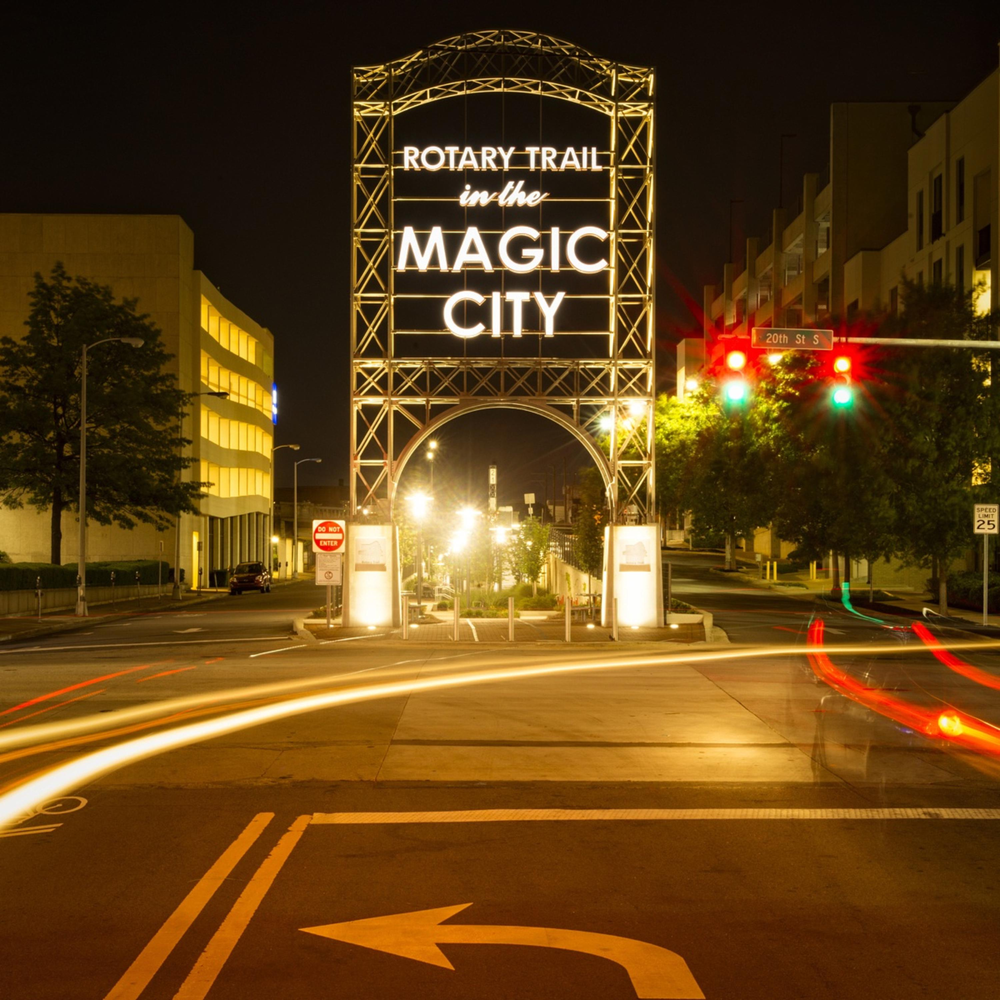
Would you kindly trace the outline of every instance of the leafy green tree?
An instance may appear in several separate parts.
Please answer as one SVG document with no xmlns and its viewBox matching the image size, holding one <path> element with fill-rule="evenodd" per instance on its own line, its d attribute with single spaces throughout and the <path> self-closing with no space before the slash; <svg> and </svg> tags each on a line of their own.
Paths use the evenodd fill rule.
<svg viewBox="0 0 1000 1000">
<path fill-rule="evenodd" d="M 800 556 L 819 559 L 831 551 L 849 556 L 863 556 L 871 563 L 894 552 L 895 497 L 897 489 L 891 478 L 881 422 L 880 383 L 870 379 L 857 391 L 854 406 L 839 408 L 831 404 L 831 386 L 822 363 L 816 356 L 789 354 L 767 370 L 760 387 L 765 424 L 782 429 L 770 437 L 776 489 L 772 524 L 782 538 L 797 543 Z M 834 575 L 833 588 L 839 590 L 839 579 Z"/>
<path fill-rule="evenodd" d="M 536 585 L 548 553 L 550 529 L 549 525 L 543 525 L 538 517 L 528 517 L 519 525 L 519 530 L 512 533 L 507 549 L 508 566 L 517 581 L 527 581 Z"/>
<path fill-rule="evenodd" d="M 718 386 L 708 379 L 699 390 L 682 400 L 662 396 L 657 405 L 655 435 L 657 454 L 657 491 L 661 511 L 691 512 L 700 531 L 724 535 L 726 542 L 726 567 L 735 570 L 735 548 L 738 537 L 752 537 L 755 527 L 770 520 L 774 504 L 774 469 L 771 460 L 772 438 L 754 403 L 725 405 L 720 402 Z"/>
<path fill-rule="evenodd" d="M 170 357 L 163 348 L 160 332 L 146 316 L 136 313 L 136 300 L 115 301 L 111 289 L 81 277 L 72 278 L 58 262 L 47 279 L 36 273 L 25 337 L 19 341 L 4 336 L 0 343 L 0 504 L 16 509 L 26 504 L 51 512 L 51 562 L 61 563 L 61 518 L 64 510 L 77 510 L 79 467 L 81 353 L 83 345 L 111 337 L 138 337 L 145 342 L 141 348 L 110 342 L 88 355 L 87 458 L 88 516 L 102 525 L 114 523 L 130 530 L 139 521 L 165 529 L 180 511 L 197 513 L 196 502 L 205 483 L 180 481 L 180 472 L 192 462 L 179 452 L 178 419 L 189 396 L 177 388 L 175 376 L 162 370 Z"/>
<path fill-rule="evenodd" d="M 574 549 L 580 568 L 591 576 L 600 576 L 603 568 L 604 526 L 607 522 L 604 479 L 596 467 L 587 467 L 578 473 L 580 496 L 574 515 Z"/>
<path fill-rule="evenodd" d="M 892 475 L 899 487 L 896 503 L 899 516 L 896 533 L 899 552 L 919 565 L 936 566 L 941 610 L 947 610 L 947 580 L 952 562 L 972 546 L 971 515 L 973 502 L 994 499 L 993 461 L 1000 451 L 1000 408 L 990 383 L 990 359 L 985 352 L 951 348 L 901 348 L 887 352 L 884 364 L 888 371 L 884 402 L 885 424 Z M 921 339 L 983 340 L 995 338 L 996 315 L 977 316 L 969 293 L 941 284 L 922 286 L 906 280 L 902 290 L 904 313 L 885 322 L 885 333 Z"/>
</svg>

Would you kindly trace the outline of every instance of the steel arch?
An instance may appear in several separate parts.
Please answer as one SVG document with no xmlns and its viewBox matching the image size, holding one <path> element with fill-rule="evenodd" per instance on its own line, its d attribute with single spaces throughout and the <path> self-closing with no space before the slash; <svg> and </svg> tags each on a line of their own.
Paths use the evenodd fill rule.
<svg viewBox="0 0 1000 1000">
<path fill-rule="evenodd" d="M 655 470 L 653 447 L 654 217 L 654 71 L 606 60 L 568 42 L 532 31 L 490 30 L 454 36 L 398 60 L 353 70 L 353 203 L 351 344 L 352 386 L 351 493 L 352 515 L 364 506 L 391 520 L 396 483 L 408 458 L 433 426 L 484 407 L 513 406 L 555 420 L 581 439 L 614 489 L 608 490 L 613 520 L 654 520 Z M 393 160 L 394 118 L 431 102 L 480 94 L 528 94 L 570 102 L 607 116 L 609 132 L 608 207 L 610 222 L 607 352 L 603 358 L 399 357 L 395 346 L 393 253 L 395 181 Z M 612 413 L 607 460 L 598 438 L 598 420 Z"/>
</svg>

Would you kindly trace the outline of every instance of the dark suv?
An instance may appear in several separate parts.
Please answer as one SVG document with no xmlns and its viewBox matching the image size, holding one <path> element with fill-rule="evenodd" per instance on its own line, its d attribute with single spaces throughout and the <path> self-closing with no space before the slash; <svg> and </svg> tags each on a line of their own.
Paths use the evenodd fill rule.
<svg viewBox="0 0 1000 1000">
<path fill-rule="evenodd" d="M 258 590 L 262 593 L 270 593 L 270 574 L 263 562 L 246 562 L 238 565 L 229 580 L 229 594 L 234 596 L 247 590 Z"/>
</svg>

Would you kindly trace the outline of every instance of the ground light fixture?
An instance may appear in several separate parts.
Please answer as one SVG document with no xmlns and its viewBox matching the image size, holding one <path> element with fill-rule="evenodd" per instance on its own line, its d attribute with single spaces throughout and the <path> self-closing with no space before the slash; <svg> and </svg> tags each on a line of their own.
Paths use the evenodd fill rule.
<svg viewBox="0 0 1000 1000">
<path fill-rule="evenodd" d="M 688 392 L 692 392 L 696 391 L 699 387 L 699 382 L 696 378 L 692 377 L 686 380 L 685 384 L 685 388 Z"/>
</svg>

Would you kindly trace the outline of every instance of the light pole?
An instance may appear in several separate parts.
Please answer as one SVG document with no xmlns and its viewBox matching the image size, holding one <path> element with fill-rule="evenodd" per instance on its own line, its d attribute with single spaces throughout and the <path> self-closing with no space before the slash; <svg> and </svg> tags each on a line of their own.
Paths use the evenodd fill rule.
<svg viewBox="0 0 1000 1000">
<path fill-rule="evenodd" d="M 457 511 L 463 527 L 462 529 L 466 539 L 470 539 L 476 518 L 480 515 L 480 510 L 467 506 Z M 471 560 L 470 545 L 464 545 L 466 558 L 465 563 L 466 578 L 465 585 L 467 606 L 471 607 Z"/>
<path fill-rule="evenodd" d="M 87 352 L 91 348 L 107 342 L 121 342 L 137 348 L 143 346 L 145 340 L 134 337 L 113 337 L 103 339 L 92 344 L 82 345 L 81 360 L 80 435 L 79 511 L 78 595 L 76 609 L 76 616 L 87 616 L 86 591 L 86 436 L 87 414 Z"/>
<path fill-rule="evenodd" d="M 432 439 L 428 442 L 426 458 L 429 463 L 429 486 L 432 496 L 434 491 L 434 460 L 436 455 L 437 441 Z"/>
<path fill-rule="evenodd" d="M 322 458 L 307 458 L 294 462 L 293 485 L 293 566 L 292 579 L 298 579 L 298 556 L 297 552 L 298 542 L 298 514 L 297 481 L 298 469 L 299 465 L 310 462 L 322 463 Z"/>
<path fill-rule="evenodd" d="M 182 593 L 180 582 L 181 536 L 181 514 L 179 510 L 176 520 L 175 531 L 174 576 L 171 597 L 178 600 L 182 598 Z M 207 391 L 189 394 L 191 398 L 203 396 L 210 396 L 218 398 L 228 398 L 230 394 L 228 391 Z M 182 452 L 183 430 L 183 404 L 178 415 L 179 422 L 178 439 L 178 454 Z"/>
<path fill-rule="evenodd" d="M 416 554 L 417 588 L 418 605 L 422 605 L 423 587 L 423 566 L 421 526 L 433 497 L 419 492 L 409 495 L 407 499 L 416 525 Z"/>
<path fill-rule="evenodd" d="M 270 515 L 269 534 L 272 540 L 272 545 L 276 545 L 278 541 L 279 537 L 275 529 L 274 517 L 275 511 L 275 503 L 274 499 L 275 489 L 275 468 L 274 453 L 283 448 L 289 448 L 295 451 L 300 449 L 299 444 L 285 444 L 272 447 L 271 465 L 270 494 Z M 272 564 L 268 569 L 273 570 L 274 555 L 272 550 L 271 560 Z M 279 559 L 279 574 L 280 572 L 280 557 Z"/>
</svg>

